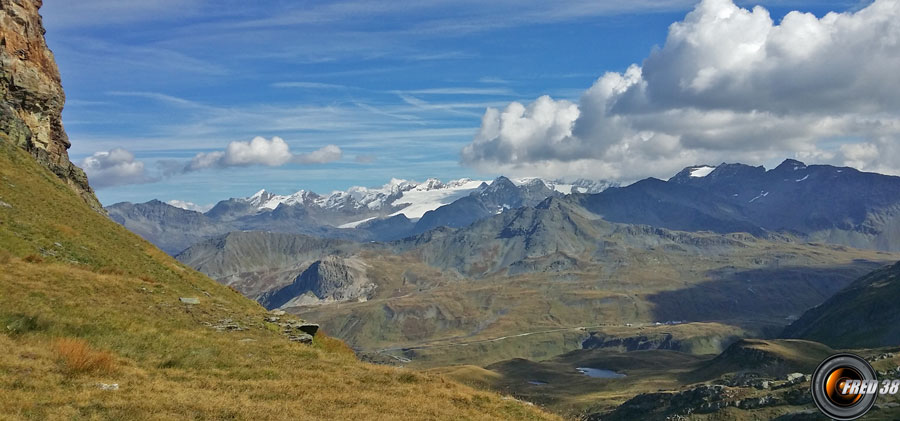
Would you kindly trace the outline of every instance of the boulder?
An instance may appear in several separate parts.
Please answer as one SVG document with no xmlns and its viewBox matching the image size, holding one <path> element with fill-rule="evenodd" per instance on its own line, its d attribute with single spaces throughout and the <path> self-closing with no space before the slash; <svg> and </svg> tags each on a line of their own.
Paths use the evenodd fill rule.
<svg viewBox="0 0 900 421">
<path fill-rule="evenodd" d="M 316 334 L 319 328 L 319 325 L 314 323 L 302 323 L 296 328 L 300 331 L 313 336 Z"/>
<path fill-rule="evenodd" d="M 305 333 L 301 333 L 301 334 L 289 337 L 289 341 L 297 342 L 305 344 L 311 344 L 313 340 L 313 336 Z"/>
</svg>

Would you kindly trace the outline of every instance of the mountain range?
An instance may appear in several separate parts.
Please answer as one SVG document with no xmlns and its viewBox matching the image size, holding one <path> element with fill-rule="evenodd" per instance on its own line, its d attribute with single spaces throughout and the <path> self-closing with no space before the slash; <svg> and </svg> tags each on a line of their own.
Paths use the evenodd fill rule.
<svg viewBox="0 0 900 421">
<path fill-rule="evenodd" d="M 808 240 L 882 250 L 900 251 L 900 177 L 864 172 L 851 168 L 826 165 L 806 165 L 799 161 L 788 159 L 774 169 L 737 164 L 705 165 L 686 168 L 668 180 L 646 179 L 626 187 L 612 188 L 596 195 L 579 195 L 578 201 L 586 208 L 610 221 L 643 224 L 689 231 L 706 230 L 716 232 L 746 232 L 757 234 L 764 231 L 789 233 L 802 236 Z"/>
<path fill-rule="evenodd" d="M 255 230 L 302 234 L 359 241 L 392 241 L 420 234 L 439 227 L 461 228 L 498 213 L 523 207 L 533 207 L 550 197 L 563 198 L 611 222 L 646 225 L 677 230 L 725 233 L 744 232 L 759 236 L 767 232 L 779 232 L 798 236 L 807 240 L 889 251 L 900 251 L 900 177 L 858 171 L 854 168 L 804 164 L 790 158 L 772 170 L 740 164 L 704 165 L 686 168 L 666 181 L 650 178 L 622 187 L 603 182 L 580 181 L 566 184 L 533 178 L 513 180 L 502 176 L 489 183 L 464 179 L 445 183 L 432 179 L 420 184 L 395 179 L 378 190 L 358 187 L 324 196 L 302 190 L 292 195 L 275 195 L 264 190 L 246 198 L 234 198 L 222 201 L 204 213 L 183 209 L 155 200 L 141 204 L 117 203 L 106 208 L 111 218 L 173 255 L 204 239 L 234 231 Z"/>
<path fill-rule="evenodd" d="M 324 197 L 303 191 L 284 197 L 261 191 L 252 197 L 222 201 L 205 213 L 183 210 L 157 201 L 140 204 L 119 203 L 108 208 L 111 217 L 176 255 L 177 259 L 238 290 L 269 308 L 282 308 L 316 320 L 358 349 L 426 346 L 452 337 L 481 338 L 510 329 L 522 331 L 597 323 L 602 325 L 675 321 L 724 323 L 746 332 L 776 332 L 859 277 L 899 258 L 900 178 L 827 165 L 809 165 L 787 159 L 773 170 L 741 164 L 690 166 L 667 180 L 649 178 L 623 187 L 600 183 L 560 184 L 537 179 L 497 178 L 490 183 L 466 180 L 444 183 L 434 180 L 419 184 L 396 180 L 378 189 L 355 188 Z M 716 351 L 728 343 L 728 335 L 720 332 L 704 349 Z M 416 352 L 414 357 L 428 365 L 447 357 Z M 547 312 L 529 313 L 530 306 L 547 307 Z M 602 343 L 624 343 L 632 340 L 611 338 Z M 535 346 L 529 352 L 550 352 Z"/>
<path fill-rule="evenodd" d="M 535 205 L 549 196 L 560 196 L 573 192 L 596 193 L 610 186 L 607 182 L 580 180 L 570 184 L 533 178 L 512 180 L 505 177 L 500 177 L 490 183 L 465 179 L 456 180 L 445 183 L 435 179 L 420 183 L 394 179 L 380 188 L 354 187 L 325 196 L 303 190 L 290 195 L 276 195 L 262 190 L 249 197 L 223 200 L 205 212 L 180 208 L 158 200 L 137 204 L 124 202 L 105 207 L 111 218 L 171 254 L 175 254 L 204 239 L 233 231 L 256 230 L 303 234 L 360 241 L 389 241 L 420 233 L 439 226 L 460 227 L 506 209 Z"/>
</svg>

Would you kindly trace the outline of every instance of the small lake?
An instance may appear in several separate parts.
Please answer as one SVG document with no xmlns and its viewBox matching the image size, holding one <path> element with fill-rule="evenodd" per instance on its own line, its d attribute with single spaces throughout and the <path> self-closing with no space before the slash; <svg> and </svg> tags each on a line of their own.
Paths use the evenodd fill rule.
<svg viewBox="0 0 900 421">
<path fill-rule="evenodd" d="M 547 384 L 547 382 L 539 381 L 535 380 L 532 380 L 528 381 L 528 384 L 534 385 L 538 385 L 538 386 Z"/>
<path fill-rule="evenodd" d="M 619 373 L 609 370 L 592 368 L 584 367 L 580 367 L 576 369 L 576 370 L 583 374 L 593 378 L 602 378 L 611 379 L 622 378 L 627 375 Z"/>
</svg>

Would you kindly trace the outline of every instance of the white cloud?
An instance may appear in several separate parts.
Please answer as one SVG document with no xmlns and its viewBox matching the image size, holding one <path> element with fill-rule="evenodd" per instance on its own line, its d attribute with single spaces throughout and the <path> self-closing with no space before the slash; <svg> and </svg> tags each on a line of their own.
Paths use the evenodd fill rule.
<svg viewBox="0 0 900 421">
<path fill-rule="evenodd" d="M 601 77 L 584 93 L 578 105 L 543 97 L 527 106 L 514 102 L 502 112 L 491 107 L 485 112 L 480 132 L 462 152 L 463 163 L 493 172 L 530 173 L 551 176 L 589 176 L 631 180 L 648 176 L 665 177 L 685 166 L 703 162 L 740 161 L 757 164 L 790 156 L 812 158 L 861 168 L 894 173 L 900 172 L 900 148 L 894 146 L 900 136 L 900 82 L 895 69 L 900 68 L 900 0 L 879 0 L 853 13 L 830 13 L 820 19 L 807 13 L 790 12 L 777 25 L 764 8 L 742 9 L 729 0 L 704 0 L 680 22 L 671 25 L 665 45 L 651 53 L 640 66 L 633 65 L 623 73 L 610 72 Z"/>
<path fill-rule="evenodd" d="M 474 143 L 463 150 L 463 157 L 468 160 L 488 160 L 496 156 L 505 156 L 511 161 L 534 161 L 550 154 L 567 154 L 566 140 L 571 138 L 573 124 L 580 114 L 576 104 L 566 101 L 555 101 L 548 96 L 542 96 L 527 107 L 517 102 L 513 102 L 502 111 L 490 107 L 483 116 L 481 128 L 475 137 Z"/>
<path fill-rule="evenodd" d="M 310 153 L 308 153 L 295 155 L 292 160 L 295 162 L 305 164 L 322 164 L 340 160 L 343 154 L 342 150 L 337 145 L 327 145 Z"/>
<path fill-rule="evenodd" d="M 109 151 L 97 152 L 81 161 L 81 166 L 88 176 L 91 186 L 98 189 L 111 186 L 144 183 L 156 181 L 145 174 L 144 162 L 136 161 L 133 153 L 121 148 L 116 148 Z"/>
<path fill-rule="evenodd" d="M 253 165 L 280 166 L 290 161 L 291 157 L 290 149 L 286 142 L 279 137 L 274 137 L 268 141 L 261 137 L 256 137 L 249 142 L 242 142 L 234 141 L 229 143 L 222 158 L 222 163 L 226 166 L 240 166 Z"/>
<path fill-rule="evenodd" d="M 192 171 L 214 167 L 222 168 L 226 167 L 258 165 L 277 167 L 291 162 L 305 164 L 321 164 L 335 161 L 341 159 L 342 151 L 337 145 L 328 145 L 312 152 L 303 154 L 293 154 L 288 144 L 281 137 L 274 137 L 270 140 L 260 137 L 256 137 L 248 142 L 236 141 L 230 142 L 224 151 L 217 151 L 205 153 L 198 153 L 185 167 L 185 171 Z"/>
</svg>

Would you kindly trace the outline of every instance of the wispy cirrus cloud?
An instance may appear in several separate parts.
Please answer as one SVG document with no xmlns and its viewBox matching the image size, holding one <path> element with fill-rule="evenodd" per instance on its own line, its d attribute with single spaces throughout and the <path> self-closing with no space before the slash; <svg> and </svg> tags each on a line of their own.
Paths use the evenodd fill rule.
<svg viewBox="0 0 900 421">
<path fill-rule="evenodd" d="M 487 96 L 508 96 L 516 94 L 512 90 L 504 88 L 490 88 L 468 87 L 445 87 L 443 88 L 438 88 L 418 89 L 403 91 L 403 92 L 411 94 L 428 95 L 464 95 Z"/>
<path fill-rule="evenodd" d="M 326 83 L 316 82 L 294 81 L 289 82 L 278 82 L 271 84 L 272 87 L 279 88 L 291 88 L 314 89 L 346 89 L 350 88 L 344 85 Z"/>
<path fill-rule="evenodd" d="M 50 13 L 43 13 L 44 20 L 46 25 L 59 28 L 65 28 L 104 25 L 118 25 L 169 19 L 179 19 L 199 13 L 204 10 L 203 5 L 205 0 L 160 0 L 133 2 L 117 0 L 81 0 L 77 1 L 54 2 Z"/>
</svg>

